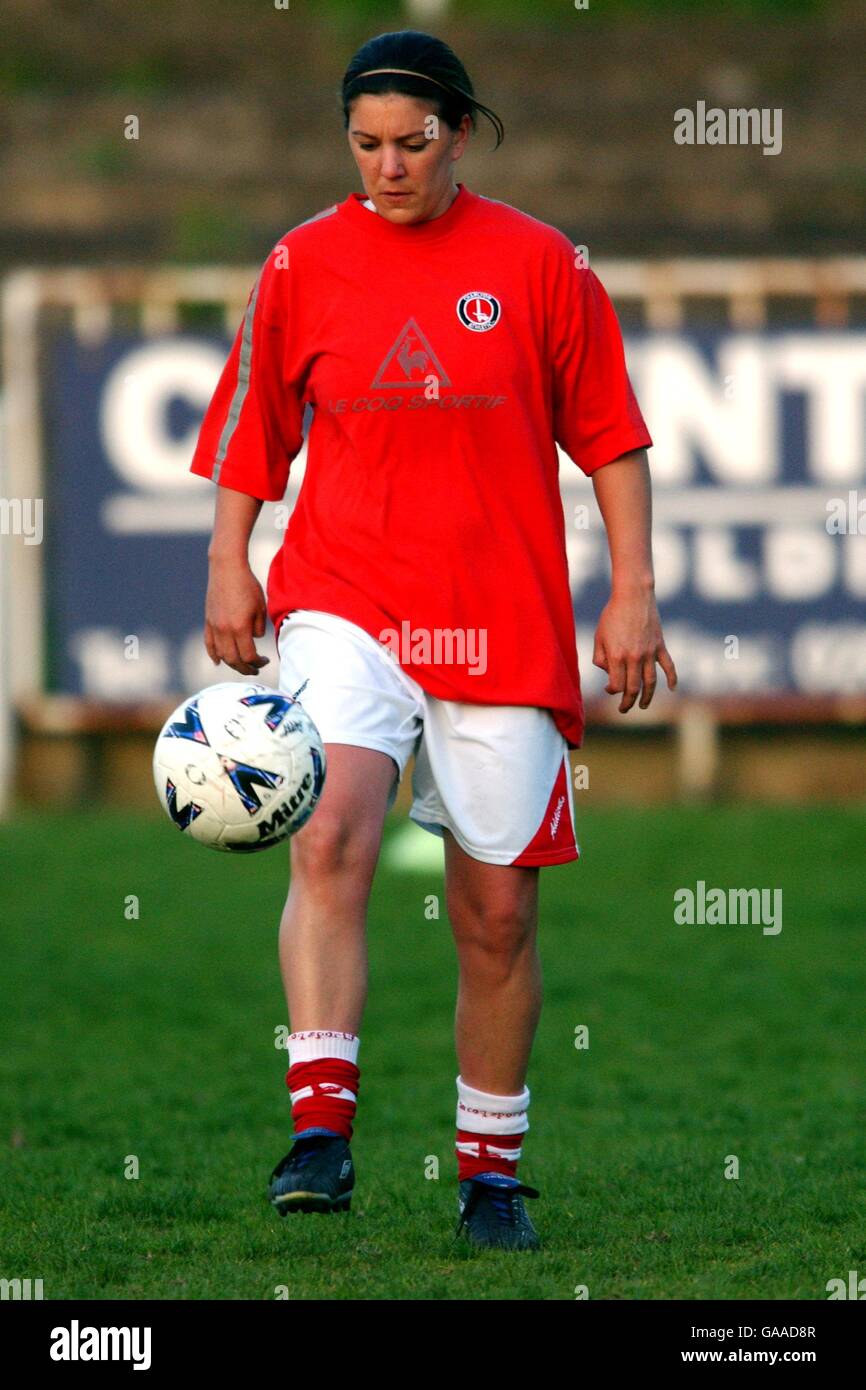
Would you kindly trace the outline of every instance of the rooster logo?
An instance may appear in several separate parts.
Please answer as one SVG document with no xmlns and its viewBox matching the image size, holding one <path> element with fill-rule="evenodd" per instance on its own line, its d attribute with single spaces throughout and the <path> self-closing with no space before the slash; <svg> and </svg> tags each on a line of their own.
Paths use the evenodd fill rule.
<svg viewBox="0 0 866 1390">
<path fill-rule="evenodd" d="M 410 335 L 407 335 L 401 346 L 397 359 L 407 378 L 411 376 L 414 369 L 423 373 L 429 359 L 427 353 L 422 349 L 411 351 L 411 345 L 413 340 Z"/>
<path fill-rule="evenodd" d="M 371 388 L 403 388 L 423 385 L 430 374 L 436 377 L 440 386 L 451 386 L 451 382 L 426 337 L 414 319 L 410 318 L 401 330 L 377 372 L 371 384 Z"/>
</svg>

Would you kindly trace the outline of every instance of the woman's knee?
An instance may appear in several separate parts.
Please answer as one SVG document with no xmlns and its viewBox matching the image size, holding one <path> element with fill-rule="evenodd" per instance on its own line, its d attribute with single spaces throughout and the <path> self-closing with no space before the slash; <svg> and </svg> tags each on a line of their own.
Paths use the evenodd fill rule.
<svg viewBox="0 0 866 1390">
<path fill-rule="evenodd" d="M 362 879 L 372 878 L 381 841 L 382 825 L 370 817 L 357 817 L 340 808 L 321 804 L 309 821 L 293 838 L 291 845 L 292 870 L 306 878 L 326 881 L 354 877 Z"/>
<path fill-rule="evenodd" d="M 515 958 L 531 946 L 535 938 L 536 914 L 531 903 L 516 898 L 515 900 L 476 904 L 472 907 L 456 906 L 449 913 L 458 950 L 469 951 L 486 956 L 492 960 L 507 961 Z"/>
<path fill-rule="evenodd" d="M 372 879 L 380 846 L 388 796 L 395 773 L 393 760 L 383 753 L 350 745 L 326 744 L 328 767 L 323 795 L 310 820 L 293 838 L 291 845 L 292 872 L 313 880 L 334 881 L 353 877 L 361 881 Z"/>
</svg>

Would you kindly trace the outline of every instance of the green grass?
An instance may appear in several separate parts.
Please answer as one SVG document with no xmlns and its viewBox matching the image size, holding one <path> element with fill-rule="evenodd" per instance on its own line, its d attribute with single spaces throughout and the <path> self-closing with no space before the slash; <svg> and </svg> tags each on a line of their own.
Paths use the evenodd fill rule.
<svg viewBox="0 0 866 1390">
<path fill-rule="evenodd" d="M 350 1217 L 277 1219 L 263 1197 L 269 1170 L 287 1148 L 289 1117 L 284 1053 L 273 1048 L 274 1029 L 286 1022 L 274 950 L 287 861 L 284 850 L 242 860 L 200 852 L 159 820 L 113 816 L 24 818 L 0 830 L 3 938 L 0 1277 L 43 1278 L 46 1298 L 270 1299 L 285 1284 L 292 1299 L 571 1299 L 583 1283 L 593 1299 L 824 1298 L 826 1281 L 866 1267 L 864 1121 L 863 926 L 866 879 L 863 809 L 584 812 L 581 829 L 584 862 L 541 875 L 546 1003 L 529 1078 L 533 1099 L 523 1175 L 543 1191 L 531 1210 L 546 1244 L 538 1255 L 475 1253 L 454 1241 L 452 1012 L 455 972 L 447 922 L 425 919 L 425 897 L 443 886 L 436 872 L 397 876 L 380 867 L 371 913 L 371 997 L 363 1031 L 361 1101 L 353 1149 L 360 1178 Z M 783 888 L 784 927 L 774 938 L 755 926 L 685 927 L 673 923 L 673 891 L 702 878 L 710 885 Z M 589 1051 L 574 1049 L 574 1029 L 589 1025 Z M 140 920 L 123 917 L 128 894 L 140 897 Z M 739 1156 L 739 1180 L 724 1179 L 726 1156 Z M 128 1154 L 140 1160 L 139 1180 L 123 1178 Z M 430 1154 L 441 1162 L 438 1182 L 423 1176 Z"/>
</svg>

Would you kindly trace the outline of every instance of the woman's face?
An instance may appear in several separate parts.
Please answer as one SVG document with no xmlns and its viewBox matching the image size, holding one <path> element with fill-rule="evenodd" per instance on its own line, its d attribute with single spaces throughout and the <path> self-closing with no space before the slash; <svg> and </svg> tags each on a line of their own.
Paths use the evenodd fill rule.
<svg viewBox="0 0 866 1390">
<path fill-rule="evenodd" d="M 456 131 L 436 118 L 434 103 L 406 95 L 387 93 L 381 95 L 363 94 L 354 100 L 349 109 L 348 140 L 366 191 L 380 215 L 397 224 L 406 224 L 429 219 L 446 211 L 454 195 L 453 165 L 466 148 L 471 120 L 465 115 Z"/>
</svg>

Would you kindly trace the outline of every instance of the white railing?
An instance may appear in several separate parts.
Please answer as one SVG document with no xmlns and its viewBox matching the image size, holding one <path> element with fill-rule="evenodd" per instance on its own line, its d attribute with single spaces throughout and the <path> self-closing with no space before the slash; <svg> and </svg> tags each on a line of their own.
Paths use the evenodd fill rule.
<svg viewBox="0 0 866 1390">
<path fill-rule="evenodd" d="M 43 327 L 50 316 L 64 315 L 81 341 L 95 344 L 112 332 L 119 309 L 134 306 L 144 335 L 168 334 L 182 328 L 184 305 L 213 305 L 228 333 L 233 334 L 243 313 L 258 267 L 30 269 L 11 273 L 0 289 L 0 352 L 4 395 L 3 445 L 0 449 L 0 497 L 43 497 L 43 442 L 41 434 L 40 357 Z M 825 327 L 846 325 L 852 296 L 866 296 L 866 257 L 837 257 L 821 259 L 751 259 L 599 260 L 592 263 L 618 307 L 636 304 L 647 328 L 673 331 L 695 320 L 689 301 L 722 300 L 729 327 L 756 330 L 769 322 L 771 299 L 810 300 L 815 324 Z M 14 538 L 3 537 L 4 564 L 0 576 L 0 649 L 5 674 L 0 681 L 0 806 L 9 781 L 11 708 L 42 690 L 44 589 L 42 546 L 9 542 Z"/>
</svg>

